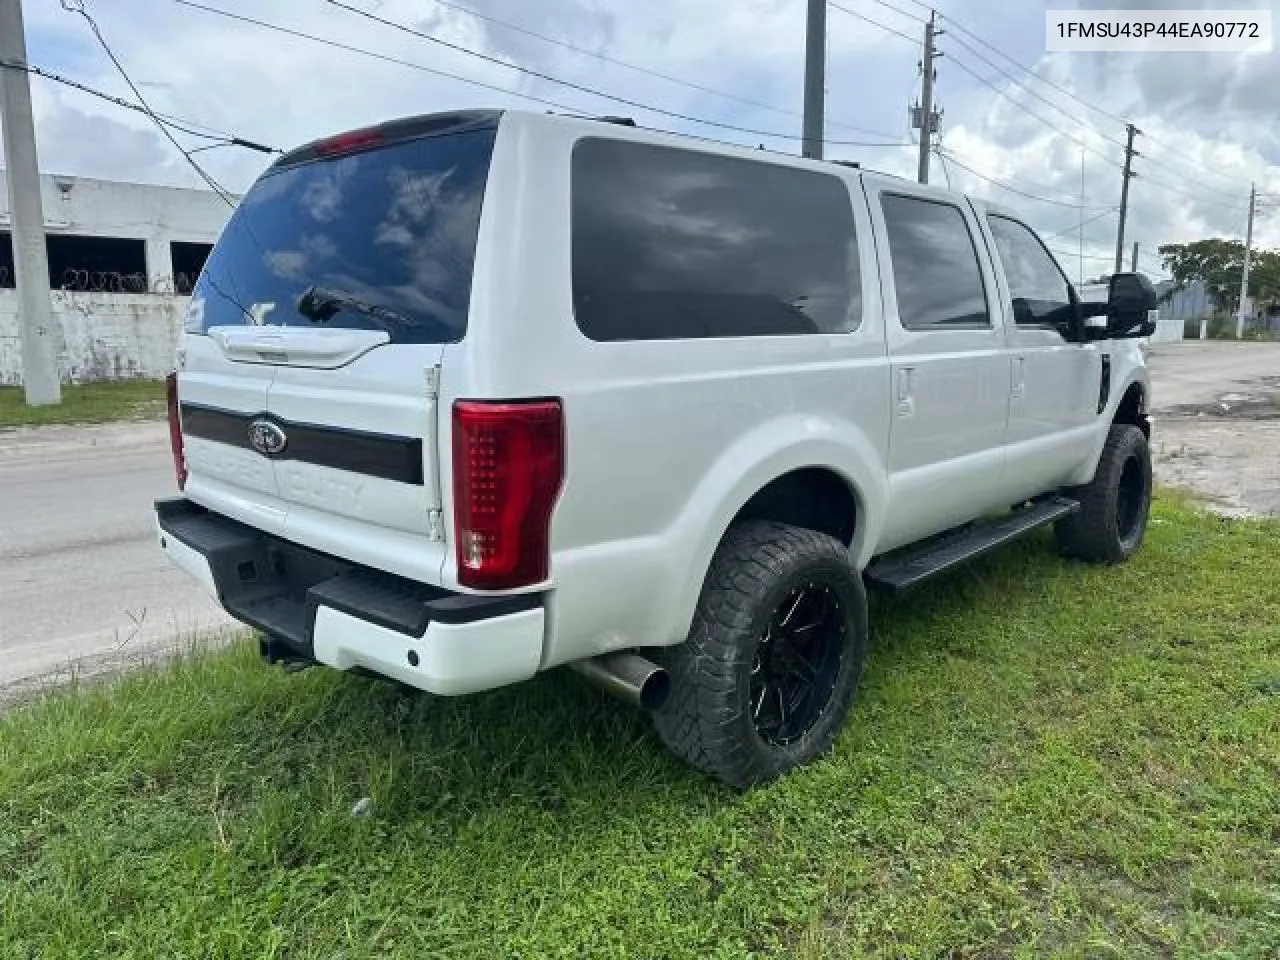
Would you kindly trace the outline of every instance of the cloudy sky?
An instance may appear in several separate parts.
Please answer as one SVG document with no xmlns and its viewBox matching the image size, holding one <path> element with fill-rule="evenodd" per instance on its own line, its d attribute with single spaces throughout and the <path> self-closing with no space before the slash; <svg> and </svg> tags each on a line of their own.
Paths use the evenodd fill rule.
<svg viewBox="0 0 1280 960">
<path fill-rule="evenodd" d="M 109 42 L 154 109 L 258 141 L 288 147 L 318 136 L 400 115 L 467 106 L 558 107 L 596 114 L 627 114 L 643 124 L 791 152 L 799 150 L 805 0 L 342 0 L 347 4 L 493 58 L 472 57 L 319 0 L 198 0 L 203 4 L 404 61 L 393 63 L 234 20 L 172 0 L 83 0 Z M 944 148 L 955 160 L 942 170 L 934 159 L 933 179 L 1020 207 L 1050 241 L 1074 276 L 1082 218 L 1086 276 L 1105 272 L 1114 241 L 1125 118 L 1142 129 L 1128 238 L 1143 244 L 1143 269 L 1157 270 L 1156 246 L 1208 236 L 1243 236 L 1249 180 L 1278 198 L 1255 230 L 1261 245 L 1280 248 L 1280 54 L 1045 54 L 1045 4 L 1034 0 L 937 0 L 944 30 L 937 76 Z M 914 177 L 914 146 L 856 146 L 907 142 L 907 109 L 917 89 L 921 2 L 875 0 L 841 0 L 829 13 L 827 155 Z M 198 183 L 184 160 L 143 117 L 42 78 L 33 78 L 41 166 L 51 172 L 180 185 Z M 53 0 L 25 0 L 29 62 L 121 96 L 131 95 L 82 18 Z M 243 191 L 266 163 L 264 156 L 234 148 L 203 151 L 196 156 L 228 189 Z M 1239 0 L 1209 5 L 1166 0 L 1079 0 L 1091 7 L 1269 9 L 1280 27 L 1276 0 Z M 500 61 L 659 110 L 647 110 L 513 70 Z M 1079 99 L 1032 79 L 992 46 Z M 212 142 L 180 134 L 190 148 Z M 1041 199 L 1012 193 L 976 173 Z"/>
</svg>

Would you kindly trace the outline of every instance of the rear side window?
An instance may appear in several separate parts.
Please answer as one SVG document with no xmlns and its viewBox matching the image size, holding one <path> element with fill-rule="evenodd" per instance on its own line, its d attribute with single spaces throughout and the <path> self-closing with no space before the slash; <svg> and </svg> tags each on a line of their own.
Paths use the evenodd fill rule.
<svg viewBox="0 0 1280 960">
<path fill-rule="evenodd" d="M 481 206 L 497 126 L 418 138 L 332 158 L 312 160 L 266 173 L 245 196 L 205 265 L 195 289 L 187 331 L 204 332 L 216 325 L 258 324 L 387 330 L 393 343 L 439 343 L 460 340 L 465 333 Z"/>
<path fill-rule="evenodd" d="M 1025 225 L 1006 217 L 990 215 L 988 221 L 1010 290 L 1015 322 L 1022 325 L 1060 325 L 1070 322 L 1074 314 L 1070 285 L 1058 265 L 1035 234 Z"/>
<path fill-rule="evenodd" d="M 910 330 L 978 329 L 990 327 L 990 318 L 976 247 L 963 213 L 954 204 L 895 194 L 883 194 L 881 201 L 887 232 L 900 320 L 904 328 Z"/>
<path fill-rule="evenodd" d="M 838 177 L 766 163 L 643 144 L 588 138 L 575 145 L 572 162 L 572 249 L 574 310 L 579 328 L 593 340 L 612 341 L 767 336 L 848 332 L 859 327 L 861 299 L 857 245 L 848 188 Z"/>
</svg>

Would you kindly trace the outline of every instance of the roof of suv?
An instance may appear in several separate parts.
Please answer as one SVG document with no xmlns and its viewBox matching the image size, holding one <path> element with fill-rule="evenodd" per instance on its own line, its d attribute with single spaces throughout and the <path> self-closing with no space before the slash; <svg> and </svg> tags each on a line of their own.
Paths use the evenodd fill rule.
<svg viewBox="0 0 1280 960">
<path fill-rule="evenodd" d="M 875 176 L 910 182 L 907 178 L 846 160 L 816 160 L 760 147 L 755 148 L 694 135 L 642 127 L 629 117 L 607 116 L 597 117 L 518 109 L 506 110 L 489 108 L 448 111 L 397 118 L 383 123 L 341 132 L 309 142 L 285 153 L 268 170 L 274 170 L 338 153 L 351 152 L 402 139 L 490 128 L 506 116 L 523 124 L 567 127 L 582 135 L 597 135 L 622 140 L 699 150 L 717 154 L 830 172 L 867 173 Z M 1018 216 L 1016 211 L 976 197 L 989 211 Z M 934 187 L 959 197 L 967 196 L 961 192 Z"/>
</svg>

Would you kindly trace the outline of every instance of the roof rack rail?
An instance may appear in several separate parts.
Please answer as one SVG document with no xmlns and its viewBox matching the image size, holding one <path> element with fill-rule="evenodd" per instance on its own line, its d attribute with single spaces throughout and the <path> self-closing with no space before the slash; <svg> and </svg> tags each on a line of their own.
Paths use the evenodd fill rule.
<svg viewBox="0 0 1280 960">
<path fill-rule="evenodd" d="M 607 115 L 592 118 L 600 122 L 603 122 L 626 126 L 635 127 L 636 123 L 633 118 L 624 116 Z"/>
<path fill-rule="evenodd" d="M 861 169 L 861 165 L 860 162 L 847 160 L 833 160 L 829 162 L 855 169 Z"/>
</svg>

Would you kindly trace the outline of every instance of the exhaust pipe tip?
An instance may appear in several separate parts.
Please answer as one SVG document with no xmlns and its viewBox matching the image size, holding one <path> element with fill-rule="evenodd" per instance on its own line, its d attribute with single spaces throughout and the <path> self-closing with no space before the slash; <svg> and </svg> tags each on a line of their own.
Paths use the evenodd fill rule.
<svg viewBox="0 0 1280 960">
<path fill-rule="evenodd" d="M 671 683 L 669 674 L 664 668 L 636 654 L 624 652 L 617 652 L 571 663 L 570 668 L 600 689 L 647 712 L 654 712 L 662 707 L 670 693 Z"/>
<path fill-rule="evenodd" d="M 664 668 L 656 667 L 640 686 L 638 701 L 641 709 L 647 712 L 654 712 L 661 708 L 665 703 L 670 693 L 671 681 L 668 673 Z"/>
</svg>

